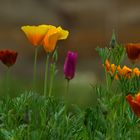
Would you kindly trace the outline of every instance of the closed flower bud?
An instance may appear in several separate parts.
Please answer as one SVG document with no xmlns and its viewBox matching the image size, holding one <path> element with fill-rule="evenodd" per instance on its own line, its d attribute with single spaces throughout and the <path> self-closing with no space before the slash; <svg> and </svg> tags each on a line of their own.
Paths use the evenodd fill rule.
<svg viewBox="0 0 140 140">
<path fill-rule="evenodd" d="M 75 74 L 76 64 L 77 57 L 77 53 L 69 51 L 68 50 L 67 56 L 65 60 L 64 67 L 64 74 L 66 79 L 71 80 L 73 78 Z"/>
</svg>

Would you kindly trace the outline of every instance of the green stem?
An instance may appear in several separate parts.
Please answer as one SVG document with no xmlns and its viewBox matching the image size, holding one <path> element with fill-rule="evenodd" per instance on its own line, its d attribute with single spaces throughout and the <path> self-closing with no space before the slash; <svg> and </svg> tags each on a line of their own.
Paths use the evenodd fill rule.
<svg viewBox="0 0 140 140">
<path fill-rule="evenodd" d="M 50 83 L 49 96 L 50 97 L 52 92 L 53 84 L 55 72 L 55 63 L 51 64 L 51 72 Z"/>
<path fill-rule="evenodd" d="M 6 74 L 6 93 L 10 92 L 9 91 L 9 87 L 10 89 L 9 84 L 9 78 L 10 72 L 10 68 L 8 67 Z"/>
<path fill-rule="evenodd" d="M 68 95 L 69 91 L 69 80 L 67 78 L 66 89 L 66 95 Z"/>
<path fill-rule="evenodd" d="M 106 70 L 105 69 L 105 76 L 106 82 L 107 92 L 109 87 L 108 74 Z"/>
<path fill-rule="evenodd" d="M 122 101 L 121 100 L 122 103 L 122 107 L 121 105 L 122 109 L 122 113 L 121 116 L 124 117 L 124 101 L 125 97 L 123 92 L 121 97 Z"/>
<path fill-rule="evenodd" d="M 37 72 L 37 59 L 38 51 L 38 47 L 36 47 L 35 50 L 34 65 L 34 71 L 33 84 L 34 90 L 36 86 L 36 82 Z"/>
<path fill-rule="evenodd" d="M 45 74 L 44 87 L 44 95 L 46 98 L 47 94 L 47 86 L 48 82 L 47 84 L 48 75 L 49 63 L 49 53 L 47 56 L 45 67 Z"/>
<path fill-rule="evenodd" d="M 30 140 L 30 128 L 29 123 L 27 127 L 27 131 L 28 135 L 27 133 L 28 137 L 27 135 L 28 139 L 29 140 Z"/>
</svg>

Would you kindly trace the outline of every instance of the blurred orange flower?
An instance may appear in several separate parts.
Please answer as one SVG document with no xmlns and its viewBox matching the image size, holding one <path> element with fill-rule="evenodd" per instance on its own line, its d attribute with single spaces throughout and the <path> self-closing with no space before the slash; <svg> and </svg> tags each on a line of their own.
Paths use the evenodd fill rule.
<svg viewBox="0 0 140 140">
<path fill-rule="evenodd" d="M 18 53 L 16 51 L 6 50 L 1 50 L 0 53 L 0 59 L 4 65 L 5 64 L 8 68 L 9 67 L 15 64 L 17 57 Z"/>
<path fill-rule="evenodd" d="M 132 77 L 136 76 L 140 76 L 140 72 L 138 68 L 134 68 L 132 71 Z"/>
<path fill-rule="evenodd" d="M 125 46 L 128 58 L 133 62 L 136 62 L 140 57 L 140 43 L 128 43 L 130 44 L 126 44 Z"/>
<path fill-rule="evenodd" d="M 24 32 L 30 43 L 34 46 L 38 46 L 42 45 L 42 41 L 44 38 L 47 32 L 52 26 L 53 25 L 42 25 L 34 26 L 30 26 L 26 25 L 28 26 L 22 26 L 21 28 L 23 32 Z"/>
<path fill-rule="evenodd" d="M 127 100 L 131 108 L 135 114 L 139 117 L 140 117 L 140 93 L 139 93 L 135 95 L 135 98 L 130 94 L 126 96 L 126 100 Z"/>
<path fill-rule="evenodd" d="M 126 78 L 130 78 L 132 71 L 133 70 L 127 67 L 128 66 L 123 66 L 123 67 L 122 69 L 119 65 L 117 68 L 118 72 L 119 75 Z"/>
<path fill-rule="evenodd" d="M 110 64 L 109 60 L 106 60 L 105 63 L 106 71 L 110 73 L 112 75 L 114 75 L 115 74 L 115 79 L 118 80 L 118 75 L 116 74 L 115 73 L 117 73 L 116 69 L 117 71 L 117 66 L 114 65 L 116 64 Z"/>
<path fill-rule="evenodd" d="M 106 71 L 109 71 L 110 69 L 110 64 L 109 60 L 106 60 L 105 63 Z"/>
<path fill-rule="evenodd" d="M 58 40 L 62 40 L 67 38 L 69 33 L 67 30 L 64 30 L 60 27 L 54 27 L 54 26 L 50 28 L 46 34 L 43 40 L 43 45 L 46 52 L 50 52 L 54 51 L 54 50 L 56 46 L 56 44 Z"/>
<path fill-rule="evenodd" d="M 119 76 L 125 78 L 130 78 L 136 76 L 140 76 L 140 70 L 136 67 L 133 69 L 130 68 L 126 66 L 123 66 L 121 69 L 120 65 L 116 66 L 115 64 L 110 64 L 109 60 L 107 60 L 106 59 L 105 64 L 106 71 L 112 75 L 116 75 L 114 76 L 117 81 L 119 78 Z"/>
</svg>

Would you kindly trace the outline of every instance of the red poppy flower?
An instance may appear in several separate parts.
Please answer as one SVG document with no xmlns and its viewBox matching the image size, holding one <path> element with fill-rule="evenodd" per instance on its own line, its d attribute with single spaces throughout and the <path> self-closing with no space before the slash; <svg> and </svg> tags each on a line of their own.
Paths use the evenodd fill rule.
<svg viewBox="0 0 140 140">
<path fill-rule="evenodd" d="M 133 62 L 137 61 L 140 57 L 140 43 L 128 43 L 130 44 L 126 44 L 125 46 L 128 58 Z"/>
<path fill-rule="evenodd" d="M 130 93 L 128 96 L 127 94 L 126 99 L 131 107 L 131 108 L 135 114 L 139 117 L 140 117 L 140 93 L 139 93 L 135 95 L 135 100 L 134 98 Z"/>
<path fill-rule="evenodd" d="M 0 53 L 0 59 L 4 65 L 5 64 L 8 68 L 9 67 L 15 64 L 17 57 L 18 53 L 16 51 L 6 50 L 1 50 Z"/>
</svg>

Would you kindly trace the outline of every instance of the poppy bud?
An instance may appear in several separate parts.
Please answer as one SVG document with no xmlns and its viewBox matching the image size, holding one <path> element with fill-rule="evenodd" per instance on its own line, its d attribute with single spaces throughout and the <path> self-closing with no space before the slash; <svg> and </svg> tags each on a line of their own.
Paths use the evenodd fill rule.
<svg viewBox="0 0 140 140">
<path fill-rule="evenodd" d="M 110 47 L 113 48 L 117 45 L 116 36 L 114 31 L 113 30 L 112 37 L 110 43 Z"/>
<path fill-rule="evenodd" d="M 77 53 L 69 51 L 68 52 L 65 60 L 64 67 L 64 74 L 66 79 L 70 80 L 74 77 L 75 73 L 76 66 L 77 54 Z"/>
</svg>

